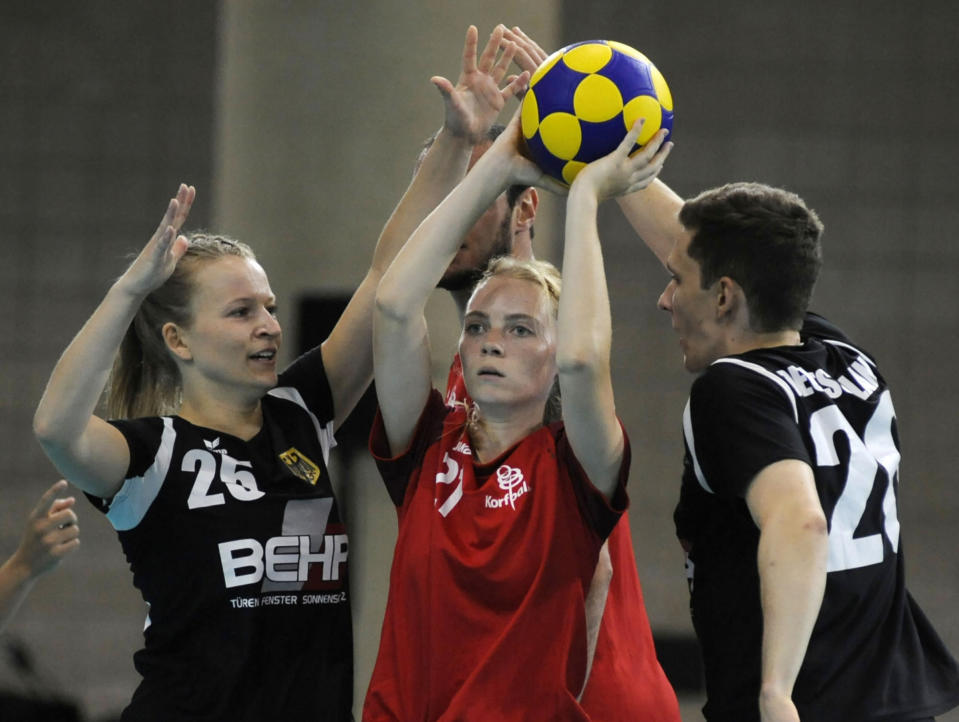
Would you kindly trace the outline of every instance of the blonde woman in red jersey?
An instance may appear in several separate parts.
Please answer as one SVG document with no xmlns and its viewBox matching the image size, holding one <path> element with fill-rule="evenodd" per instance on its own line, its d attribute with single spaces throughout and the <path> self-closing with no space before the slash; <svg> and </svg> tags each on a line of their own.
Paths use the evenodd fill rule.
<svg viewBox="0 0 959 722">
<path fill-rule="evenodd" d="M 569 190 L 564 267 L 568 269 L 561 301 L 556 270 L 543 262 L 498 261 L 475 290 L 467 310 L 459 349 L 471 406 L 448 409 L 432 387 L 424 306 L 472 223 L 510 183 L 558 188 L 517 151 L 520 131 L 516 119 L 479 160 L 467 176 L 415 232 L 379 285 L 374 325 L 375 373 L 381 410 L 370 442 L 399 515 L 399 532 L 380 650 L 364 709 L 365 720 L 588 720 L 578 700 L 586 675 L 585 598 L 602 543 L 627 505 L 625 486 L 629 465 L 629 445 L 615 412 L 609 367 L 611 323 L 595 211 L 601 199 L 647 186 L 655 178 L 668 153 L 659 134 L 641 153 L 628 157 L 640 127 L 635 128 L 613 154 L 585 168 Z M 561 417 L 553 418 L 551 400 L 557 380 L 564 400 Z"/>
</svg>

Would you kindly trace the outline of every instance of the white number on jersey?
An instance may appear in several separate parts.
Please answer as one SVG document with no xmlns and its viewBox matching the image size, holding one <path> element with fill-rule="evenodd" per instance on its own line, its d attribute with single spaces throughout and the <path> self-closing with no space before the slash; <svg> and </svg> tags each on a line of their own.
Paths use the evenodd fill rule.
<svg viewBox="0 0 959 722">
<path fill-rule="evenodd" d="M 451 458 L 448 452 L 444 454 L 443 461 L 447 471 L 436 474 L 435 483 L 447 485 L 452 483 L 458 479 L 458 484 L 438 509 L 439 513 L 445 517 L 450 513 L 463 496 L 463 477 L 458 463 L 455 459 Z M 434 505 L 438 504 L 439 499 L 435 496 L 434 501 Z"/>
<path fill-rule="evenodd" d="M 884 532 L 894 552 L 898 551 L 899 528 L 894 484 L 897 478 L 900 456 L 892 435 L 894 412 L 890 393 L 887 389 L 881 396 L 878 404 L 866 427 L 861 439 L 836 406 L 829 405 L 813 413 L 810 419 L 810 430 L 816 451 L 816 465 L 822 467 L 837 466 L 840 462 L 834 441 L 836 432 L 841 432 L 847 438 L 850 450 L 845 484 L 830 518 L 828 572 L 847 570 L 882 563 L 884 554 L 882 538 L 879 533 L 859 538 L 853 536 L 864 514 L 880 467 L 885 484 L 882 506 L 884 521 Z"/>
<path fill-rule="evenodd" d="M 216 476 L 217 458 L 221 459 L 219 474 L 220 479 L 231 496 L 240 501 L 252 501 L 262 497 L 265 493 L 258 489 L 255 478 L 252 472 L 240 467 L 252 467 L 249 461 L 236 460 L 226 454 L 216 454 L 200 449 L 192 449 L 184 455 L 180 471 L 197 474 L 188 499 L 188 508 L 192 509 L 225 504 L 225 499 L 222 493 L 210 493 L 212 482 Z"/>
</svg>

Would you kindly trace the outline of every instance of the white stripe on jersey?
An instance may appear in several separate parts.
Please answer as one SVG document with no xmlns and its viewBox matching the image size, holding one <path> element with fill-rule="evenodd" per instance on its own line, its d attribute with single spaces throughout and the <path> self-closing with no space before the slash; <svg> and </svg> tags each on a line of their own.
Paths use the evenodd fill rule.
<svg viewBox="0 0 959 722">
<path fill-rule="evenodd" d="M 137 526 L 142 520 L 158 495 L 169 468 L 176 435 L 171 417 L 163 417 L 164 428 L 162 433 L 159 447 L 153 463 L 143 476 L 127 478 L 120 490 L 113 498 L 107 517 L 117 531 L 129 530 Z"/>
<path fill-rule="evenodd" d="M 783 390 L 791 404 L 794 419 L 798 424 L 799 418 L 796 399 L 793 391 L 787 382 L 776 374 L 757 364 L 739 359 L 729 358 L 720 358 L 713 363 L 727 363 L 737 365 L 763 375 L 773 381 Z"/>
<path fill-rule="evenodd" d="M 739 359 L 727 358 L 720 358 L 712 363 L 727 363 L 737 365 L 764 376 L 777 384 L 784 392 L 791 405 L 794 419 L 798 425 L 799 418 L 796 399 L 793 391 L 785 381 L 777 375 L 757 364 Z M 688 400 L 683 415 L 683 427 L 687 445 L 693 465 L 695 475 L 701 487 L 709 493 L 714 493 L 707 481 L 700 466 L 695 448 L 695 442 L 691 420 L 690 402 Z"/>
<path fill-rule="evenodd" d="M 696 477 L 703 489 L 710 493 L 714 493 L 706 480 L 699 463 L 695 448 L 695 444 L 691 420 L 690 402 L 688 400 L 683 413 L 683 427 L 687 445 L 693 465 L 694 472 Z"/>
<path fill-rule="evenodd" d="M 849 344 L 837 340 L 829 339 L 821 339 L 823 343 L 829 344 L 835 346 L 844 348 L 853 352 L 868 362 L 871 366 L 876 367 L 876 363 L 859 349 Z"/>
<path fill-rule="evenodd" d="M 333 430 L 333 420 L 325 425 L 321 425 L 316 416 L 310 411 L 298 390 L 293 387 L 276 387 L 268 392 L 269 395 L 289 401 L 301 407 L 309 416 L 312 421 L 323 452 L 324 463 L 329 463 L 329 451 L 336 446 Z"/>
</svg>

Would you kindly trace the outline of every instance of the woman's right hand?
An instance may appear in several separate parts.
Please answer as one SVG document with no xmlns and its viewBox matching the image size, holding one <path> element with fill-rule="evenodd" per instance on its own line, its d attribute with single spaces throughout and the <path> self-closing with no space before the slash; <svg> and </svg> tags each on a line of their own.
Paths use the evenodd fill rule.
<svg viewBox="0 0 959 722">
<path fill-rule="evenodd" d="M 164 215 L 152 237 L 137 257 L 124 273 L 118 283 L 133 295 L 145 296 L 163 284 L 170 276 L 189 245 L 188 240 L 183 236 L 179 232 L 191 209 L 196 193 L 195 187 L 181 183 L 175 197 L 171 199 Z"/>
</svg>

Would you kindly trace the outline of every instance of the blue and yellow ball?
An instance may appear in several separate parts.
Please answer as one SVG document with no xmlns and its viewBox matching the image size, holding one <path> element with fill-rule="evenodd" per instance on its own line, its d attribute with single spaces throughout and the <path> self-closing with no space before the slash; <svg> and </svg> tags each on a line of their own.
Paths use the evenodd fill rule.
<svg viewBox="0 0 959 722">
<path fill-rule="evenodd" d="M 661 128 L 666 128 L 671 135 L 673 120 L 673 100 L 663 75 L 645 55 L 629 46 L 615 41 L 593 40 L 569 45 L 550 55 L 534 72 L 521 106 L 521 127 L 531 157 L 545 173 L 569 185 L 586 164 L 609 153 L 617 147 L 637 119 L 644 118 L 645 122 L 637 142 L 637 149 L 646 143 Z"/>
</svg>

